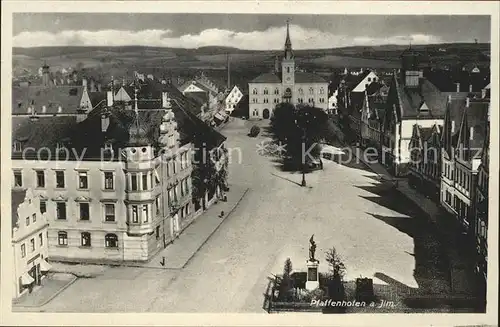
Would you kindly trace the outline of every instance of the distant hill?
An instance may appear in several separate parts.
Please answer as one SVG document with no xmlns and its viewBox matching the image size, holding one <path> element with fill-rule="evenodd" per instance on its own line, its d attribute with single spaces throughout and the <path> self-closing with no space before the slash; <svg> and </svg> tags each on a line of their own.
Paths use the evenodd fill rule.
<svg viewBox="0 0 500 327">
<path fill-rule="evenodd" d="M 116 74 L 138 70 L 144 71 L 160 69 L 173 70 L 224 70 L 226 66 L 226 54 L 230 54 L 232 70 L 238 71 L 252 70 L 255 74 L 271 69 L 274 65 L 274 57 L 282 55 L 282 50 L 270 50 L 266 51 L 244 50 L 232 47 L 210 46 L 193 49 L 160 47 L 134 46 L 48 46 L 50 47 L 13 48 L 13 72 L 15 76 L 24 75 L 27 71 L 36 72 L 45 61 L 53 70 L 70 67 L 83 67 L 100 71 L 106 74 L 112 72 Z M 299 50 L 294 50 L 298 65 L 312 69 L 319 68 L 323 69 L 342 68 L 386 68 L 390 69 L 399 67 L 399 55 L 408 47 L 404 45 L 380 45 L 376 46 L 354 46 L 339 48 Z M 465 43 L 455 44 L 412 45 L 412 49 L 421 53 L 424 62 L 451 64 L 471 62 L 489 64 L 490 44 L 478 44 Z"/>
</svg>

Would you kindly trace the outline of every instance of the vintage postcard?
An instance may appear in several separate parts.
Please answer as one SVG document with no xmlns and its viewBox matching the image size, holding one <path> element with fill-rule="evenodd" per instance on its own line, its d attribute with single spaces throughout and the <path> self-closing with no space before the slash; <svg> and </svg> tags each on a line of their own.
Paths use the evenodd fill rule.
<svg viewBox="0 0 500 327">
<path fill-rule="evenodd" d="M 497 325 L 498 200 L 499 4 L 495 2 L 146 2 L 11 2 L 2 3 L 2 324 L 127 325 L 402 325 Z"/>
</svg>

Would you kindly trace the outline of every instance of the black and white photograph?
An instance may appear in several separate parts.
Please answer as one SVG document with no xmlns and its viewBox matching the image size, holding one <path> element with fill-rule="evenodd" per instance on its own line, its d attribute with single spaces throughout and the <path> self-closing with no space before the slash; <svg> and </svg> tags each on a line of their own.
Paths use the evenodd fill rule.
<svg viewBox="0 0 500 327">
<path fill-rule="evenodd" d="M 215 7 L 188 1 L 172 9 L 173 3 L 128 2 L 82 3 L 37 3 L 36 10 L 10 2 L 6 44 L 2 44 L 2 308 L 12 325 L 17 316 L 61 314 L 193 314 L 258 314 L 259 319 L 304 318 L 302 326 L 320 319 L 338 324 L 348 317 L 375 324 L 377 317 L 411 313 L 454 319 L 454 325 L 475 321 L 496 325 L 498 266 L 498 9 L 497 2 L 436 2 L 399 4 L 392 13 L 388 2 L 370 2 L 358 11 L 352 3 L 331 1 L 332 11 L 292 1 L 273 10 L 258 4 L 212 2 Z M 90 322 L 66 315 L 65 322 L 78 325 Z M 30 318 L 29 324 L 42 324 L 45 318 Z M 165 315 L 158 324 L 171 324 Z M 98 319 L 100 326 L 112 322 Z"/>
</svg>

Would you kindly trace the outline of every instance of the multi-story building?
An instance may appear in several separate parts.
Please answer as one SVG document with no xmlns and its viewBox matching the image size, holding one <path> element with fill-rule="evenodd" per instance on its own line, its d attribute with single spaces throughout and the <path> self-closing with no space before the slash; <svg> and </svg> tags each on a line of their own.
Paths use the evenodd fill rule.
<svg viewBox="0 0 500 327">
<path fill-rule="evenodd" d="M 419 67 L 419 61 L 418 54 L 409 49 L 402 53 L 402 67 L 400 75 L 394 72 L 387 97 L 382 140 L 382 163 L 388 167 L 391 172 L 398 176 L 408 174 L 408 166 L 410 162 L 410 156 L 409 147 L 415 124 L 425 128 L 431 128 L 435 125 L 442 125 L 446 107 L 447 93 L 441 92 L 430 81 L 423 77 L 423 74 Z M 465 98 L 467 94 L 457 93 L 455 97 L 461 96 Z"/>
<path fill-rule="evenodd" d="M 14 265 L 13 270 L 13 293 L 12 297 L 16 298 L 27 292 L 30 292 L 36 285 L 40 285 L 42 280 L 51 268 L 50 264 L 46 261 L 48 257 L 48 229 L 47 212 L 40 212 L 40 198 L 35 197 L 32 190 L 19 187 L 15 187 L 12 191 L 12 241 L 13 259 Z"/>
<path fill-rule="evenodd" d="M 433 200 L 438 204 L 440 200 L 441 157 L 441 148 L 442 126 L 436 124 L 429 128 L 425 128 L 415 123 L 412 138 L 410 142 L 410 151 L 409 180 L 409 184 L 425 195 Z"/>
<path fill-rule="evenodd" d="M 291 103 L 295 105 L 300 104 L 306 104 L 327 110 L 328 106 L 328 83 L 320 76 L 306 72 L 297 71 L 289 33 L 289 26 L 287 22 L 287 31 L 285 43 L 285 52 L 281 62 L 281 70 L 277 64 L 273 73 L 265 73 L 252 80 L 249 84 L 249 119 L 269 119 L 276 105 L 283 102 Z"/>
<path fill-rule="evenodd" d="M 483 297 L 486 293 L 487 275 L 488 241 L 487 243 L 488 225 L 488 212 L 489 202 L 488 198 L 489 176 L 489 143 L 490 127 L 488 122 L 485 140 L 481 154 L 481 161 L 478 170 L 476 183 L 475 200 L 475 232 L 474 230 L 477 259 L 476 262 L 476 271 L 479 282 L 479 291 Z"/>
<path fill-rule="evenodd" d="M 441 192 L 440 201 L 444 208 L 456 217 L 464 232 L 469 235 L 473 235 L 474 229 L 474 205 L 477 175 L 481 159 L 480 155 L 486 135 L 489 100 L 485 99 L 453 99 L 449 97 L 443 132 L 442 165 Z"/>
<path fill-rule="evenodd" d="M 107 105 L 93 110 L 82 122 L 71 116 L 39 117 L 35 120 L 25 117 L 13 117 L 13 151 L 14 187 L 30 187 L 40 202 L 41 211 L 48 213 L 50 222 L 48 240 L 50 257 L 54 260 L 98 262 L 145 261 L 170 242 L 194 217 L 191 200 L 192 142 L 193 119 L 198 119 L 185 108 L 191 103 L 171 86 L 157 83 L 156 88 L 146 90 L 147 85 L 139 85 L 141 89 L 134 92 L 133 107 L 126 103 L 114 101 L 114 91 L 107 91 Z M 139 92 L 152 95 L 139 99 Z"/>
</svg>

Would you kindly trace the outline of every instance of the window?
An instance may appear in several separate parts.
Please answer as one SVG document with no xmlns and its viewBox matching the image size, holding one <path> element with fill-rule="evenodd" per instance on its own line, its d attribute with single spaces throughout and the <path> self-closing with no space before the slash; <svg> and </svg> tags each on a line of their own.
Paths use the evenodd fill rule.
<svg viewBox="0 0 500 327">
<path fill-rule="evenodd" d="M 131 190 L 136 191 L 138 188 L 137 178 L 136 174 L 131 174 Z"/>
<path fill-rule="evenodd" d="M 14 141 L 13 146 L 13 150 L 16 152 L 21 152 L 22 150 L 22 143 L 18 141 Z"/>
<path fill-rule="evenodd" d="M 44 188 L 45 186 L 45 175 L 44 171 L 36 171 L 37 183 L 37 187 L 40 188 Z"/>
<path fill-rule="evenodd" d="M 290 67 L 287 67 L 287 73 L 290 73 Z"/>
<path fill-rule="evenodd" d="M 30 217 L 26 217 L 26 226 L 29 226 L 30 222 Z"/>
<path fill-rule="evenodd" d="M 105 221 L 110 222 L 114 222 L 115 220 L 115 205 L 113 204 L 105 204 Z"/>
<path fill-rule="evenodd" d="M 14 186 L 17 187 L 22 187 L 22 172 L 20 171 L 14 171 Z"/>
<path fill-rule="evenodd" d="M 268 97 L 267 99 L 266 97 L 263 102 L 266 103 L 270 102 L 269 101 Z"/>
<path fill-rule="evenodd" d="M 274 94 L 279 95 L 279 90 L 277 87 L 274 92 Z"/>
<path fill-rule="evenodd" d="M 311 88 L 309 88 L 309 92 L 310 94 L 314 94 L 314 90 L 311 86 Z"/>
<path fill-rule="evenodd" d="M 56 188 L 64 188 L 65 186 L 65 181 L 64 172 L 62 171 L 56 171 Z"/>
<path fill-rule="evenodd" d="M 26 255 L 26 249 L 25 244 L 22 244 L 21 247 L 21 255 L 23 259 Z"/>
<path fill-rule="evenodd" d="M 177 169 L 176 165 L 176 161 L 174 160 L 173 159 L 172 164 L 173 174 L 176 174 L 176 169 L 177 171 L 176 167 Z"/>
<path fill-rule="evenodd" d="M 33 237 L 30 241 L 30 246 L 31 250 L 29 251 L 34 252 L 35 250 L 35 240 Z"/>
<path fill-rule="evenodd" d="M 81 235 L 81 246 L 84 247 L 90 247 L 91 245 L 91 234 L 88 232 L 82 232 Z"/>
<path fill-rule="evenodd" d="M 143 190 L 147 190 L 148 188 L 148 180 L 147 176 L 148 177 L 147 173 L 142 173 L 142 188 Z"/>
<path fill-rule="evenodd" d="M 114 188 L 114 180 L 113 173 L 111 172 L 104 172 L 104 186 L 105 190 L 113 190 Z"/>
<path fill-rule="evenodd" d="M 298 91 L 301 96 L 303 93 L 303 89 L 301 88 L 300 87 Z"/>
<path fill-rule="evenodd" d="M 58 202 L 56 205 L 57 217 L 57 219 L 61 220 L 65 220 L 66 218 L 66 203 L 62 202 Z"/>
<path fill-rule="evenodd" d="M 264 89 L 264 93 L 265 95 L 269 94 L 269 92 L 267 88 Z"/>
<path fill-rule="evenodd" d="M 40 211 L 42 214 L 46 212 L 47 210 L 46 205 L 46 201 L 42 200 L 40 202 Z"/>
<path fill-rule="evenodd" d="M 87 189 L 88 187 L 88 179 L 87 172 L 79 172 L 79 188 L 82 189 Z"/>
<path fill-rule="evenodd" d="M 252 92 L 252 94 L 257 95 L 258 93 L 256 88 L 254 88 Z"/>
<path fill-rule="evenodd" d="M 138 209 L 137 205 L 132 205 L 132 222 L 134 223 L 138 223 Z"/>
<path fill-rule="evenodd" d="M 160 198 L 158 195 L 155 199 L 155 203 L 156 213 L 158 216 L 160 213 Z"/>
<path fill-rule="evenodd" d="M 319 93 L 322 94 L 326 93 L 325 92 L 324 88 L 320 88 L 320 89 Z"/>
<path fill-rule="evenodd" d="M 149 214 L 148 205 L 143 205 L 143 222 L 147 223 L 149 220 Z"/>
<path fill-rule="evenodd" d="M 105 237 L 105 247 L 108 248 L 117 248 L 118 246 L 118 237 L 114 234 L 106 234 Z"/>
<path fill-rule="evenodd" d="M 39 235 L 39 243 L 40 247 L 43 246 L 43 235 L 41 232 Z"/>
<path fill-rule="evenodd" d="M 367 79 L 368 82 L 371 82 L 371 78 L 369 76 Z"/>
<path fill-rule="evenodd" d="M 80 208 L 80 220 L 89 220 L 89 203 L 81 203 L 79 204 Z"/>
<path fill-rule="evenodd" d="M 68 245 L 68 241 L 67 232 L 61 231 L 63 232 L 58 232 L 58 245 L 62 246 L 66 246 Z"/>
<path fill-rule="evenodd" d="M 32 216 L 32 222 L 35 223 L 36 221 L 36 214 L 35 212 Z"/>
<path fill-rule="evenodd" d="M 160 237 L 160 226 L 157 226 L 156 229 L 156 239 L 158 240 Z"/>
</svg>

